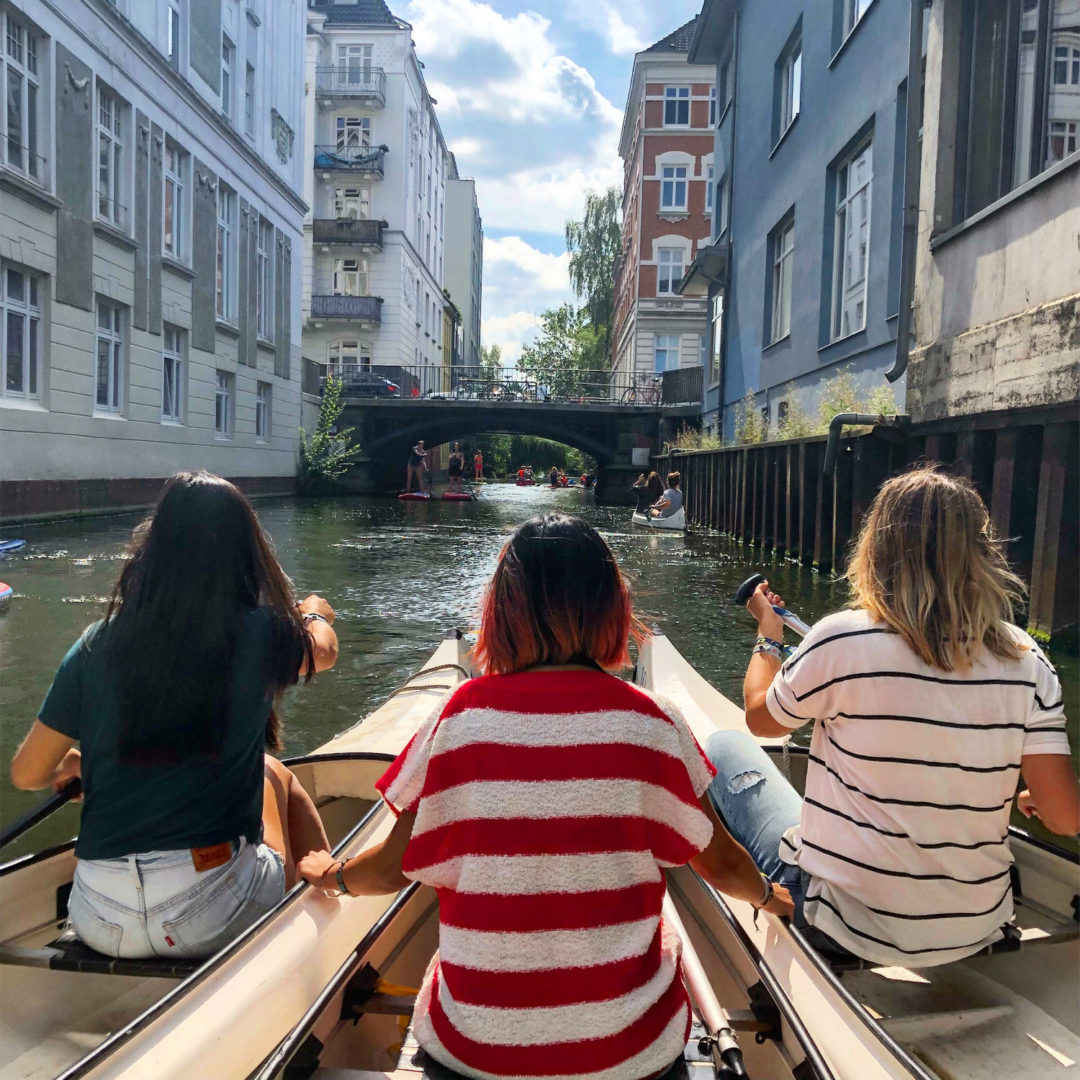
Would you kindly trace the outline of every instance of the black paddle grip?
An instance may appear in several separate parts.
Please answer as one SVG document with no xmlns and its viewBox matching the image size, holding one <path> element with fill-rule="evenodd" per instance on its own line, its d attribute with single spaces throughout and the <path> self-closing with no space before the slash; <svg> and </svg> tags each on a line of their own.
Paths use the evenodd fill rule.
<svg viewBox="0 0 1080 1080">
<path fill-rule="evenodd" d="M 757 573 L 746 579 L 739 587 L 735 594 L 735 602 L 741 607 L 745 607 L 753 593 L 759 584 L 766 580 L 765 576 L 761 573 Z"/>
</svg>

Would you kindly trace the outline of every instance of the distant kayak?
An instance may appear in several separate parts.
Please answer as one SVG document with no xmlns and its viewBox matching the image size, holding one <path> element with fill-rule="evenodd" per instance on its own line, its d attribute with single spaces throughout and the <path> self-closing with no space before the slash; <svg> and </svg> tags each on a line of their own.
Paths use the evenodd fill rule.
<svg viewBox="0 0 1080 1080">
<path fill-rule="evenodd" d="M 518 479 L 516 482 L 517 486 L 534 486 L 536 483 L 535 479 Z"/>
<path fill-rule="evenodd" d="M 19 550 L 25 546 L 27 542 L 25 539 L 8 539 L 6 540 L 0 540 L 0 553 L 4 553 L 13 552 Z"/>
<path fill-rule="evenodd" d="M 420 492 L 410 492 L 397 495 L 399 500 L 408 501 L 428 501 L 431 497 L 428 493 Z"/>
<path fill-rule="evenodd" d="M 10 603 L 13 596 L 13 588 L 6 583 L 0 582 L 0 612 L 6 610 Z"/>
</svg>

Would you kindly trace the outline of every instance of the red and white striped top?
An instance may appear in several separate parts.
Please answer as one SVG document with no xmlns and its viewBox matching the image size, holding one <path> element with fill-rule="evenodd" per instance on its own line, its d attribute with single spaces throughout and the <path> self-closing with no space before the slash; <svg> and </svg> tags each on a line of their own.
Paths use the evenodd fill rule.
<svg viewBox="0 0 1080 1080">
<path fill-rule="evenodd" d="M 715 773 L 678 712 L 624 681 L 598 671 L 562 671 L 482 677 L 463 684 L 412 740 L 377 784 L 392 811 L 413 810 L 417 817 L 403 861 L 404 874 L 436 888 L 440 905 L 440 952 L 425 976 L 413 1016 L 417 1041 L 444 1065 L 481 1080 L 524 1077 L 638 1080 L 659 1074 L 681 1055 L 690 1027 L 689 1002 L 680 976 L 678 940 L 661 922 L 665 867 L 682 865 L 708 845 L 712 826 L 697 802 Z"/>
</svg>

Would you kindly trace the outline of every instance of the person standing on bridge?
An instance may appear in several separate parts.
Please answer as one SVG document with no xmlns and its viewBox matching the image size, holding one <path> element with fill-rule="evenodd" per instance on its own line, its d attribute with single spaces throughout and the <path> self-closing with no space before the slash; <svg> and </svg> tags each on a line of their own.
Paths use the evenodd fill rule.
<svg viewBox="0 0 1080 1080">
<path fill-rule="evenodd" d="M 413 480 L 415 476 L 418 491 L 422 492 L 424 487 L 423 480 L 423 475 L 428 468 L 427 452 L 422 438 L 411 450 L 407 471 L 406 495 L 413 490 Z"/>
</svg>

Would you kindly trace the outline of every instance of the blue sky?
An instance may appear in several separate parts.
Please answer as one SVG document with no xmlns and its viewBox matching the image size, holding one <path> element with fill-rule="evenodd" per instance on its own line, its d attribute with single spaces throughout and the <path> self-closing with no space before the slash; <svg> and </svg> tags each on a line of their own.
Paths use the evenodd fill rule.
<svg viewBox="0 0 1080 1080">
<path fill-rule="evenodd" d="M 700 11 L 699 0 L 428 0 L 391 1 L 392 10 L 413 25 L 416 45 L 449 148 L 456 154 L 461 175 L 475 177 L 485 232 L 483 335 L 485 344 L 500 343 L 509 361 L 534 334 L 540 311 L 569 297 L 563 231 L 565 219 L 579 215 L 586 191 L 621 185 L 618 139 L 634 53 L 676 29 Z"/>
</svg>

